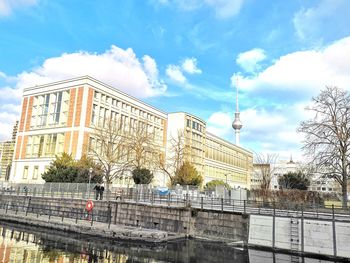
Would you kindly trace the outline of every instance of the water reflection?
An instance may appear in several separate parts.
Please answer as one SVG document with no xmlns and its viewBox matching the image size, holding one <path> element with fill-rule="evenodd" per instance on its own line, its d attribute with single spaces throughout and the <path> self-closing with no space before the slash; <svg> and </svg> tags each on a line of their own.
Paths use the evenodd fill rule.
<svg viewBox="0 0 350 263">
<path fill-rule="evenodd" d="M 325 263 L 331 261 L 322 261 L 322 260 L 294 257 L 289 255 L 275 254 L 268 252 L 252 250 L 248 252 L 235 249 L 219 244 L 189 240 L 161 245 L 147 245 L 140 243 L 113 242 L 101 239 L 97 239 L 72 233 L 65 233 L 54 231 L 49 231 L 32 227 L 18 226 L 1 223 L 0 228 L 0 262 L 51 262 L 115 262 L 119 263 L 130 262 L 141 262 L 145 263 L 158 262 L 169 262 L 190 263 L 201 262 L 205 263 L 214 262 L 256 263 L 293 262 L 321 262 Z"/>
</svg>

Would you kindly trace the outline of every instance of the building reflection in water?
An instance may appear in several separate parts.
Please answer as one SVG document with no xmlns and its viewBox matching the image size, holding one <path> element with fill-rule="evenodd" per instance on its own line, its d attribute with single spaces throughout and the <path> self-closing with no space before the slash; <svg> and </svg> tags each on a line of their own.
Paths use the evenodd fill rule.
<svg viewBox="0 0 350 263">
<path fill-rule="evenodd" d="M 231 248 L 222 244 L 189 240 L 181 242 L 168 243 L 163 245 L 147 245 L 140 243 L 133 243 L 110 241 L 83 236 L 71 233 L 64 233 L 56 231 L 51 231 L 30 227 L 26 227 L 1 223 L 0 228 L 0 262 L 47 263 L 56 262 L 60 263 L 73 262 L 114 262 L 118 263 L 135 262 L 149 263 L 158 262 L 168 262 L 191 263 L 197 262 L 206 263 L 232 262 L 239 263 L 272 263 L 281 262 L 285 263 L 294 262 L 320 262 L 325 263 L 330 261 L 316 259 L 304 258 L 304 259 L 294 256 L 282 254 L 274 254 L 270 252 L 253 250 L 243 251 Z"/>
</svg>

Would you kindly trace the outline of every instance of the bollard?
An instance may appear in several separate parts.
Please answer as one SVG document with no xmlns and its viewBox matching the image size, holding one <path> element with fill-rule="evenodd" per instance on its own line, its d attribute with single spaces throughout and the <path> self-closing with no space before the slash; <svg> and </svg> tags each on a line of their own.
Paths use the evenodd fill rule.
<svg viewBox="0 0 350 263">
<path fill-rule="evenodd" d="M 223 202 L 223 198 L 221 198 L 221 212 L 223 212 L 223 205 L 224 207 Z"/>
<path fill-rule="evenodd" d="M 203 210 L 203 205 L 204 207 L 203 200 L 205 198 L 201 197 L 201 210 Z"/>
<path fill-rule="evenodd" d="M 246 200 L 244 200 L 244 214 L 246 214 Z"/>
</svg>

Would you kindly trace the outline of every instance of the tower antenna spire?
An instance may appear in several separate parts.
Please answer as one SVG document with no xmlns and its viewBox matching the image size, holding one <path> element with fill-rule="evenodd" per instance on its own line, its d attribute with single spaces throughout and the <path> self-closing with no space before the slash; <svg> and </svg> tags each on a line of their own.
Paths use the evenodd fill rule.
<svg viewBox="0 0 350 263">
<path fill-rule="evenodd" d="M 234 121 L 233 120 L 232 126 L 235 131 L 235 140 L 236 145 L 240 145 L 240 130 L 242 127 L 243 126 L 241 121 L 240 120 L 239 104 L 238 89 L 238 78 L 239 77 L 235 76 L 236 80 L 236 109 Z"/>
</svg>

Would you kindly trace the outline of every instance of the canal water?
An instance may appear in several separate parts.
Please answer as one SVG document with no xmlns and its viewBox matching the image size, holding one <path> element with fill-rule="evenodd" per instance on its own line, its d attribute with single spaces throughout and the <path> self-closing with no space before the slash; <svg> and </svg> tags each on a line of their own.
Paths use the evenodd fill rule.
<svg viewBox="0 0 350 263">
<path fill-rule="evenodd" d="M 186 240 L 179 242 L 173 242 L 162 245 L 148 245 L 141 243 L 115 242 L 83 236 L 71 233 L 65 233 L 32 227 L 15 225 L 6 223 L 0 223 L 0 262 L 27 263 L 55 262 L 59 263 L 72 262 L 111 262 L 122 263 L 126 262 L 141 263 L 171 262 L 188 263 L 194 263 L 198 262 L 209 263 L 229 262 L 242 263 L 274 263 L 278 262 L 289 263 L 301 262 L 312 263 L 320 262 L 324 263 L 335 262 L 312 258 L 300 258 L 296 256 L 284 254 L 274 254 L 270 252 L 255 250 L 243 250 L 237 249 L 221 244 L 192 240 Z"/>
</svg>

